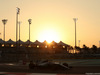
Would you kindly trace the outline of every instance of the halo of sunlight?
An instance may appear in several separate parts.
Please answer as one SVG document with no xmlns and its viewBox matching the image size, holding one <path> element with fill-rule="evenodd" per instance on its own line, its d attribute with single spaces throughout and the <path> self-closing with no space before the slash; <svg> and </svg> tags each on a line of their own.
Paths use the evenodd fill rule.
<svg viewBox="0 0 100 75">
<path fill-rule="evenodd" d="M 45 30 L 43 31 L 39 34 L 39 38 L 41 42 L 45 41 L 45 40 L 49 43 L 53 42 L 51 41 L 59 42 L 60 40 L 60 39 L 56 31 L 54 30 Z"/>
</svg>

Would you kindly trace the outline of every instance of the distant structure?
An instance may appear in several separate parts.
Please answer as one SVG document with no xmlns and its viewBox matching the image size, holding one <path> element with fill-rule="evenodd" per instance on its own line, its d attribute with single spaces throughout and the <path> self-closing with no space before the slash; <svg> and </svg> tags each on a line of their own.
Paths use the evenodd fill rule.
<svg viewBox="0 0 100 75">
<path fill-rule="evenodd" d="M 24 42 L 20 40 L 18 40 L 17 43 L 20 41 L 20 45 L 18 46 L 23 47 L 25 47 L 38 48 L 38 49 L 41 48 L 39 49 L 44 48 L 52 49 L 56 49 L 59 48 L 57 49 L 63 48 L 61 49 L 66 49 L 67 52 L 67 49 L 71 49 L 73 47 L 69 45 L 64 43 L 65 42 L 59 41 L 61 42 L 57 43 L 54 41 L 50 42 L 52 43 L 47 43 L 47 41 L 41 42 L 40 43 L 37 39 L 35 42 L 31 42 L 30 40 L 30 47 L 29 44 L 29 40 L 28 40 L 25 42 Z M 3 41 L 5 40 L 0 39 L 0 47 L 4 47 L 3 45 L 4 43 L 5 42 L 5 48 L 9 47 L 8 48 L 10 47 L 15 48 L 16 46 L 16 42 L 10 39 L 8 41 Z"/>
<path fill-rule="evenodd" d="M 65 43 L 61 41 L 58 43 L 57 43 L 54 41 L 50 42 L 52 43 L 47 43 L 47 41 L 41 42 L 40 43 L 37 39 L 35 42 L 31 42 L 30 40 L 30 47 L 29 44 L 29 40 L 28 40 L 25 42 L 24 42 L 20 40 L 20 45 L 17 46 L 18 48 L 16 49 L 16 42 L 11 40 L 10 38 L 8 41 L 5 41 L 5 47 L 4 44 L 4 40 L 0 39 L 0 50 L 1 54 L 3 52 L 2 57 L 0 59 L 2 61 L 18 62 L 21 60 L 26 61 L 35 60 L 39 59 L 37 60 L 47 59 L 45 60 L 50 59 L 50 60 L 52 59 L 61 58 L 59 59 L 63 58 L 67 58 L 67 53 L 69 53 L 72 47 L 70 45 L 66 44 Z M 17 42 L 19 42 L 18 40 Z"/>
</svg>

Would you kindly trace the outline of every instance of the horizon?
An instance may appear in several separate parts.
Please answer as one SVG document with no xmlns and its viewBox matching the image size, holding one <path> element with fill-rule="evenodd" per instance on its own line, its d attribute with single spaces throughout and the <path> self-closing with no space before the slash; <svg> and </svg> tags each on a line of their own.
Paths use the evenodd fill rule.
<svg viewBox="0 0 100 75">
<path fill-rule="evenodd" d="M 2 19 L 6 19 L 8 20 L 5 26 L 6 28 L 5 35 L 5 39 L 6 41 L 10 39 L 14 40 L 15 42 L 16 38 L 16 7 L 18 7 L 20 8 L 19 21 L 21 21 L 20 34 L 20 40 L 25 41 L 29 39 L 29 28 L 28 19 L 32 19 L 32 24 L 30 25 L 31 29 L 30 30 L 31 32 L 30 41 L 34 41 L 37 40 L 41 42 L 45 40 L 46 40 L 49 42 L 53 41 L 54 40 L 56 42 L 63 41 L 63 42 L 72 46 L 76 45 L 75 44 L 75 24 L 73 20 L 73 18 L 78 18 L 77 22 L 76 23 L 76 27 L 77 47 L 79 44 L 79 39 L 80 41 L 80 47 L 84 46 L 82 45 L 84 44 L 89 47 L 92 47 L 92 45 L 97 45 L 95 46 L 99 47 L 100 35 L 100 24 L 99 26 L 100 19 L 99 21 L 100 15 L 99 16 L 100 10 L 100 4 L 99 6 L 100 0 L 87 0 L 82 1 L 78 0 L 41 0 L 29 0 L 31 1 L 23 0 L 15 0 L 17 1 L 11 0 L 7 1 L 5 0 L 1 0 L 0 3 L 1 7 L 0 5 L 0 21 L 0 38 L 4 39 L 3 38 L 3 34 L 4 26 L 2 22 Z"/>
</svg>

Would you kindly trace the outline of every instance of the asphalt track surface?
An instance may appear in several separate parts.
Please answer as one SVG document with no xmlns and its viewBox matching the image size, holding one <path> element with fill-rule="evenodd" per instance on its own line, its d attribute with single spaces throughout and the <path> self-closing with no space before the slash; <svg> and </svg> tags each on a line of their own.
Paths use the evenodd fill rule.
<svg viewBox="0 0 100 75">
<path fill-rule="evenodd" d="M 79 74 L 92 73 L 100 73 L 100 66 L 73 66 L 72 68 L 64 70 L 58 69 L 48 69 L 50 68 L 46 69 L 36 67 L 33 69 L 29 69 L 28 66 L 22 65 L 16 65 L 18 66 L 14 65 L 0 65 L 0 72 L 14 72 L 27 73 L 48 73 L 59 74 L 57 73 L 64 74 Z"/>
</svg>

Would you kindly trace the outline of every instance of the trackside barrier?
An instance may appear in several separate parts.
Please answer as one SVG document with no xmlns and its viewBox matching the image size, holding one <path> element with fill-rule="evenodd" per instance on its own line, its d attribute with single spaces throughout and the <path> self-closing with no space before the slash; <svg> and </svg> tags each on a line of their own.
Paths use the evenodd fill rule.
<svg viewBox="0 0 100 75">
<path fill-rule="evenodd" d="M 15 73 L 15 72 L 0 72 L 0 75 L 88 75 L 88 74 L 52 74 L 51 73 L 49 74 L 49 73 Z M 90 75 L 90 74 L 89 74 Z M 93 75 L 93 74 L 92 74 Z"/>
<path fill-rule="evenodd" d="M 52 74 L 40 73 L 21 73 L 9 72 L 0 72 L 0 75 L 58 75 L 56 74 Z"/>
<path fill-rule="evenodd" d="M 49 73 L 51 74 L 47 73 L 22 73 L 10 72 L 0 72 L 0 75 L 100 75 L 100 73 L 91 73 L 79 74 L 53 74 Z"/>
<path fill-rule="evenodd" d="M 86 75 L 100 75 L 100 73 L 86 73 Z"/>
</svg>

